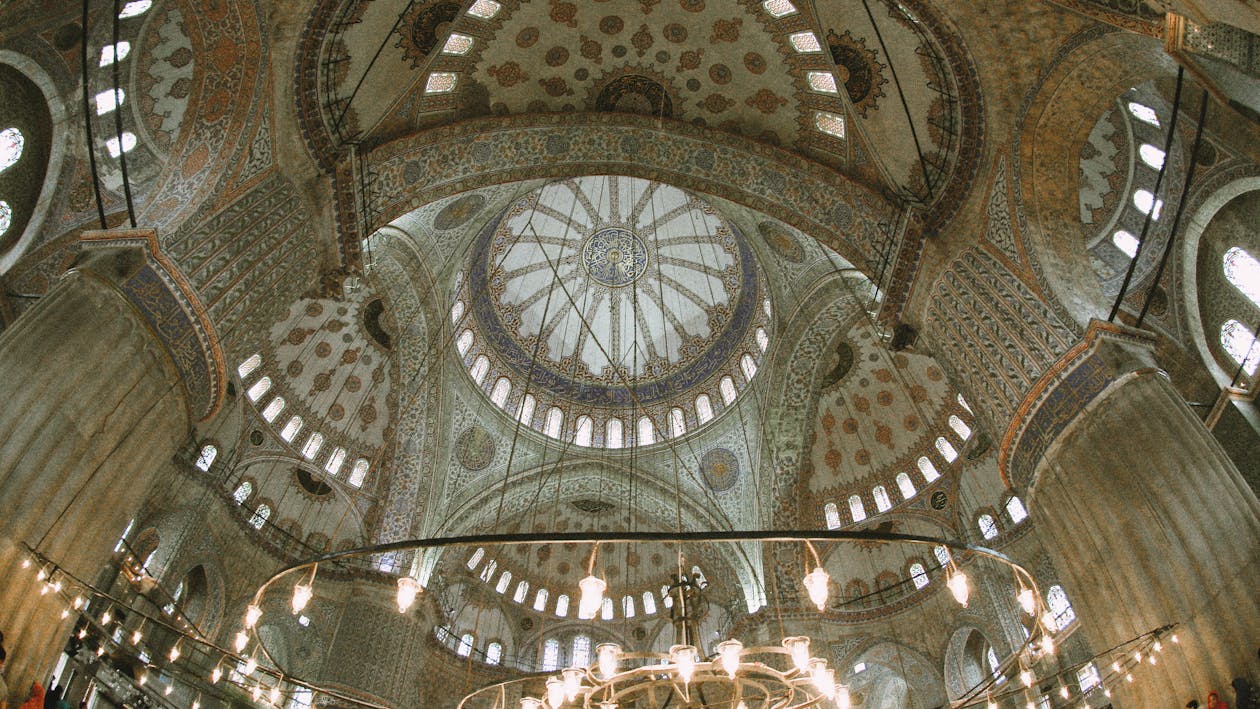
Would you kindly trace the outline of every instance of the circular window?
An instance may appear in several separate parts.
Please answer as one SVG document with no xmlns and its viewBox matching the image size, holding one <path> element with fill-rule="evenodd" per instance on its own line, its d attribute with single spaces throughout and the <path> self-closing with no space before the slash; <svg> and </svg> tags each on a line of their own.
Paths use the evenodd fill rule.
<svg viewBox="0 0 1260 709">
<path fill-rule="evenodd" d="M 0 108 L 0 254 L 8 251 L 18 243 L 34 213 L 43 187 L 51 149 L 52 125 L 51 113 L 42 91 L 23 72 L 5 64 L 0 64 L 0 94 L 6 97 Z"/>
</svg>

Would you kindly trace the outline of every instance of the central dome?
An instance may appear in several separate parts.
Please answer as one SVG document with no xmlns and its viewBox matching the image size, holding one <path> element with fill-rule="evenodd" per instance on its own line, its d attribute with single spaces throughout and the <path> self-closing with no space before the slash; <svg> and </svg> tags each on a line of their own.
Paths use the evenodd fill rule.
<svg viewBox="0 0 1260 709">
<path fill-rule="evenodd" d="M 473 375 L 499 405 L 512 411 L 528 393 L 535 404 L 558 407 L 570 419 L 587 413 L 597 421 L 647 416 L 662 430 L 685 430 L 709 419 L 752 379 L 768 342 L 769 306 L 753 252 L 739 231 L 708 202 L 673 186 L 630 177 L 594 176 L 549 183 L 518 200 L 478 233 L 470 253 L 467 278 L 461 281 L 457 309 L 470 302 L 471 317 L 456 325 L 470 328 L 462 352 Z M 681 410 L 682 426 L 665 425 L 674 408 Z M 517 397 L 494 396 L 494 385 L 517 391 Z"/>
</svg>

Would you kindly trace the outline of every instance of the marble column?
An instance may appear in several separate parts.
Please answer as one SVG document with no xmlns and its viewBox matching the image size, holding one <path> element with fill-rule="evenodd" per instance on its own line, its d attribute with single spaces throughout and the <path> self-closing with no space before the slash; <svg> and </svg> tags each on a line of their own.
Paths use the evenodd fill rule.
<svg viewBox="0 0 1260 709">
<path fill-rule="evenodd" d="M 42 300 L 0 335 L 0 398 L 7 414 L 0 420 L 0 622 L 8 652 L 7 679 L 11 691 L 24 693 L 33 679 L 45 680 L 74 620 L 59 618 L 65 603 L 54 595 L 40 596 L 35 567 L 21 569 L 25 542 L 82 579 L 94 579 L 145 493 L 158 466 L 170 457 L 189 430 L 189 411 L 178 371 L 167 349 L 119 286 L 145 264 L 143 254 L 134 249 L 93 253 L 55 285 Z"/>
</svg>

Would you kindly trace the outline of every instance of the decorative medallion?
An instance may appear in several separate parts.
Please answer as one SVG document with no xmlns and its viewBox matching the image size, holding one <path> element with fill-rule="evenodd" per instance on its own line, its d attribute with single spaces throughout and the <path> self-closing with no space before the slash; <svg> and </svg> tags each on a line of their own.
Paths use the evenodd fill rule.
<svg viewBox="0 0 1260 709">
<path fill-rule="evenodd" d="M 827 357 L 825 373 L 821 380 L 821 388 L 827 388 L 839 383 L 848 373 L 854 364 L 854 353 L 852 347 L 847 343 L 841 341 Z"/>
<path fill-rule="evenodd" d="M 628 73 L 608 80 L 598 91 L 593 102 L 595 111 L 630 113 L 655 117 L 670 118 L 674 117 L 674 100 L 661 82 L 651 77 L 635 73 Z"/>
<path fill-rule="evenodd" d="M 868 111 L 877 108 L 877 100 L 885 96 L 882 87 L 888 81 L 883 75 L 884 65 L 877 61 L 877 52 L 872 49 L 867 49 L 864 40 L 856 38 L 847 30 L 840 36 L 833 30 L 828 30 L 827 35 L 827 44 L 841 80 L 856 112 L 863 118 L 867 117 Z"/>
<path fill-rule="evenodd" d="M 939 511 L 944 510 L 948 503 L 948 495 L 943 491 L 939 490 L 932 493 L 930 497 L 930 504 L 933 509 Z"/>
<path fill-rule="evenodd" d="M 441 209 L 435 217 L 433 223 L 434 228 L 445 231 L 453 229 L 465 224 L 477 214 L 483 207 L 486 201 L 485 197 L 480 194 L 471 194 L 456 199 Z"/>
<path fill-rule="evenodd" d="M 701 472 L 704 479 L 711 489 L 719 492 L 728 490 L 734 486 L 739 476 L 739 460 L 733 452 L 725 448 L 716 448 L 705 453 L 701 460 Z"/>
<path fill-rule="evenodd" d="M 633 232 L 621 227 L 609 227 L 595 233 L 586 242 L 582 249 L 583 264 L 591 278 L 605 286 L 618 287 L 629 285 L 638 279 L 644 273 L 647 263 L 647 251 L 642 241 Z"/>
<path fill-rule="evenodd" d="M 460 5 L 453 2 L 439 2 L 435 3 L 416 3 L 405 14 L 399 26 L 399 38 L 395 46 L 403 49 L 404 59 L 409 60 L 412 69 L 420 66 L 437 45 L 440 38 L 444 38 L 448 33 L 449 23 L 455 20 L 460 12 Z"/>
<path fill-rule="evenodd" d="M 778 224 L 771 222 L 760 222 L 758 226 L 758 230 L 763 240 L 776 254 L 793 263 L 800 263 L 804 261 L 805 255 L 803 247 L 790 230 Z"/>
<path fill-rule="evenodd" d="M 485 469 L 492 461 L 496 452 L 496 445 L 493 436 L 484 429 L 478 426 L 472 426 L 460 434 L 456 441 L 455 450 L 457 460 L 462 466 L 471 471 L 479 471 Z"/>
</svg>

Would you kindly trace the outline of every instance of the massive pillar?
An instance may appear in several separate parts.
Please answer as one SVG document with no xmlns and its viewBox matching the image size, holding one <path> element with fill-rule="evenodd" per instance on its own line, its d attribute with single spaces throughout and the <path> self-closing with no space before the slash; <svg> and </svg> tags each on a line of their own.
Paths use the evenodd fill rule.
<svg viewBox="0 0 1260 709">
<path fill-rule="evenodd" d="M 1156 367 L 1152 341 L 1141 333 L 1095 320 L 1071 346 L 1062 347 L 1069 329 L 1026 286 L 984 252 L 975 249 L 959 258 L 934 287 L 924 329 L 939 359 L 975 406 L 984 408 L 1000 447 L 1000 464 L 1008 485 L 1026 495 L 1034 523 L 1075 607 L 1081 624 L 1096 653 L 1168 623 L 1178 623 L 1179 645 L 1167 643 L 1162 663 L 1133 671 L 1137 681 L 1114 688 L 1118 707 L 1182 707 L 1188 699 L 1227 688 L 1233 675 L 1257 675 L 1255 654 L 1260 628 L 1260 504 L 1228 456 Z"/>
</svg>

